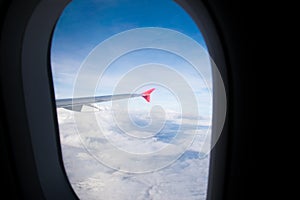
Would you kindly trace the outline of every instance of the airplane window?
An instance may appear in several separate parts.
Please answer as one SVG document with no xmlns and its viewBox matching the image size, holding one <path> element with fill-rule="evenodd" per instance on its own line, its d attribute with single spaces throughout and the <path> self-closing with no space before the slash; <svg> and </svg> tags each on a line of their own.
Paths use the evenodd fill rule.
<svg viewBox="0 0 300 200">
<path fill-rule="evenodd" d="M 111 1 L 95 0 L 73 0 L 63 11 L 54 30 L 51 48 L 51 65 L 56 101 L 61 146 L 64 166 L 70 182 L 78 197 L 85 200 L 96 199 L 206 199 L 209 171 L 209 161 L 211 145 L 212 104 L 213 100 L 212 65 L 203 36 L 191 17 L 175 2 L 168 0 L 115 0 Z"/>
</svg>

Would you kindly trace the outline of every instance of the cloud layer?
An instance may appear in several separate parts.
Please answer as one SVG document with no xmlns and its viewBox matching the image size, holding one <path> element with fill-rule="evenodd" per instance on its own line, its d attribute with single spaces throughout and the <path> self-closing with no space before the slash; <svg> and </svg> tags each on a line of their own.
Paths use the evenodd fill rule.
<svg viewBox="0 0 300 200">
<path fill-rule="evenodd" d="M 200 121 L 195 128 L 194 123 L 196 119 L 190 116 L 181 117 L 175 112 L 167 111 L 165 127 L 158 133 L 146 139 L 134 138 L 129 135 L 124 134 L 113 122 L 112 111 L 109 106 L 102 106 L 100 111 L 95 114 L 97 118 L 98 122 L 101 122 L 101 128 L 105 133 L 105 138 L 99 132 L 99 123 L 91 124 L 89 121 L 85 121 L 87 115 L 94 115 L 93 112 L 76 113 L 82 115 L 81 121 L 76 120 L 74 116 L 74 112 L 62 109 L 58 109 L 58 117 L 63 157 L 66 170 L 70 181 L 76 193 L 80 199 L 156 199 L 206 199 L 206 193 L 208 173 L 209 156 L 204 154 L 201 148 L 205 139 L 210 136 L 210 119 L 200 118 Z M 170 145 L 176 134 L 174 134 L 182 124 L 186 125 L 186 129 L 180 134 L 189 134 L 193 128 L 197 130 L 192 144 L 183 152 L 182 156 L 172 163 L 164 168 L 147 173 L 126 173 L 102 163 L 94 154 L 99 146 L 106 147 L 108 142 L 111 143 L 121 150 L 134 154 L 138 152 L 143 153 L 155 152 Z M 135 117 L 135 122 L 145 125 L 149 119 L 146 114 L 138 113 L 132 113 Z M 121 162 L 128 163 L 128 158 L 115 155 L 110 155 Z M 86 131 L 92 137 L 86 137 L 82 136 L 82 131 Z M 168 154 L 160 155 L 161 159 L 172 155 L 172 151 Z M 159 161 L 154 158 L 153 162 Z M 102 150 L 106 148 L 99 148 Z"/>
</svg>

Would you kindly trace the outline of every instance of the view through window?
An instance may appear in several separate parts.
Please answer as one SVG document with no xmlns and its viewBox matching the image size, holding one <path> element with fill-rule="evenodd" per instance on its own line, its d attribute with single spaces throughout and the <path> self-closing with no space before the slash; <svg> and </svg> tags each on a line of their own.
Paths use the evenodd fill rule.
<svg viewBox="0 0 300 200">
<path fill-rule="evenodd" d="M 51 66 L 54 84 L 61 144 L 64 165 L 71 184 L 78 197 L 85 200 L 100 199 L 206 199 L 208 176 L 212 110 L 212 85 L 211 64 L 203 36 L 190 16 L 175 2 L 168 0 L 74 0 L 66 7 L 58 21 L 54 31 L 51 49 Z"/>
</svg>

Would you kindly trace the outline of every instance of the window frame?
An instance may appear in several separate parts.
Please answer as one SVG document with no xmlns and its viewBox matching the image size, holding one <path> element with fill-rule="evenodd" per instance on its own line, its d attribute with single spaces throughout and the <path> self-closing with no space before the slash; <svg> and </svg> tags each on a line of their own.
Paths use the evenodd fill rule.
<svg viewBox="0 0 300 200">
<path fill-rule="evenodd" d="M 210 153 L 209 174 L 207 190 L 207 200 L 215 200 L 222 199 L 225 195 L 225 187 L 224 189 L 226 174 L 226 164 L 229 132 L 228 121 L 228 113 L 230 110 L 228 102 L 229 102 L 228 70 L 228 62 L 226 62 L 225 51 L 221 32 L 216 21 L 204 1 L 190 0 L 191 1 L 183 0 L 175 0 L 192 18 L 200 30 L 204 38 L 209 53 L 218 71 L 218 73 L 214 67 L 212 68 L 213 92 L 213 104 L 212 129 L 212 143 L 215 144 Z M 215 86 L 221 85 L 220 84 L 218 79 L 213 78 L 220 75 L 222 77 L 228 104 L 224 105 L 224 102 L 218 101 L 223 94 L 220 93 L 222 89 Z M 224 107 L 228 107 L 224 124 L 222 119 Z M 222 130 L 219 138 L 217 131 Z"/>
<path fill-rule="evenodd" d="M 1 45 L 3 69 L 1 69 L 1 81 L 11 85 L 10 89 L 18 94 L 11 93 L 8 89 L 4 89 L 7 94 L 4 98 L 6 117 L 13 122 L 16 117 L 9 113 L 25 112 L 17 117 L 18 121 L 25 121 L 17 125 L 11 124 L 11 139 L 17 173 L 22 175 L 19 179 L 25 198 L 34 199 L 39 195 L 48 199 L 78 199 L 69 182 L 63 165 L 58 126 L 50 62 L 50 49 L 53 31 L 62 11 L 71 0 L 32 0 L 26 1 L 16 0 L 9 8 L 3 27 Z M 202 1 L 196 1 L 174 0 L 189 13 L 198 26 L 205 39 L 210 54 L 217 66 L 222 76 L 228 98 L 228 86 L 227 71 L 223 47 L 216 24 L 208 10 Z M 222 199 L 224 192 L 225 165 L 228 136 L 228 123 L 226 119 L 221 136 L 210 155 L 210 165 L 207 200 Z M 214 135 L 214 127 L 218 125 L 218 89 L 213 87 L 213 117 L 212 134 Z M 19 104 L 9 103 L 12 98 Z M 34 184 L 27 184 L 31 177 Z M 39 190 L 39 194 L 32 194 L 34 190 Z M 23 149 L 28 155 L 24 157 Z M 25 148 L 20 150 L 20 145 Z M 15 112 L 9 112 L 11 108 Z"/>
</svg>

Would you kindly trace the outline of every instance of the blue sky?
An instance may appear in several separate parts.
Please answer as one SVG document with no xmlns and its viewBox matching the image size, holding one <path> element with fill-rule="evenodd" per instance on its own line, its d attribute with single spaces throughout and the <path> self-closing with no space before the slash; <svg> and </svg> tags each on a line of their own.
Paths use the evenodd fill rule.
<svg viewBox="0 0 300 200">
<path fill-rule="evenodd" d="M 149 27 L 158 27 L 170 29 L 180 32 L 192 38 L 205 48 L 206 46 L 202 35 L 196 25 L 187 13 L 181 7 L 171 0 L 74 0 L 66 7 L 57 23 L 53 36 L 51 52 L 51 59 L 52 69 L 56 98 L 64 98 L 72 96 L 74 81 L 82 63 L 89 53 L 99 44 L 112 36 L 121 32 L 136 28 Z M 200 101 L 199 106 L 202 110 L 206 108 L 206 114 L 211 112 L 211 100 L 208 92 L 205 88 L 197 86 L 202 84 L 203 80 L 193 71 L 193 67 L 183 60 L 170 53 L 156 50 L 140 50 L 142 51 L 130 53 L 127 57 L 122 57 L 112 64 L 103 78 L 107 81 L 101 86 L 100 84 L 97 95 L 102 95 L 111 93 L 113 85 L 117 79 L 129 70 L 141 64 L 150 62 L 161 63 L 169 66 L 182 73 L 192 86 Z M 164 93 L 155 92 L 154 99 L 158 102 L 166 102 L 168 92 Z"/>
<path fill-rule="evenodd" d="M 117 33 L 134 28 L 145 27 L 161 27 L 176 30 L 190 36 L 205 47 L 205 43 L 202 36 L 194 22 L 184 10 L 174 2 L 170 0 L 84 0 L 73 0 L 66 8 L 62 14 L 57 24 L 53 40 L 52 49 L 53 56 L 58 57 L 62 54 L 68 53 L 84 58 L 89 51 L 102 41 Z"/>
</svg>

